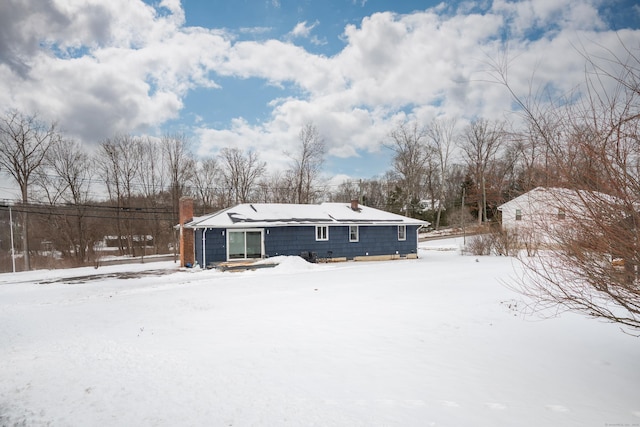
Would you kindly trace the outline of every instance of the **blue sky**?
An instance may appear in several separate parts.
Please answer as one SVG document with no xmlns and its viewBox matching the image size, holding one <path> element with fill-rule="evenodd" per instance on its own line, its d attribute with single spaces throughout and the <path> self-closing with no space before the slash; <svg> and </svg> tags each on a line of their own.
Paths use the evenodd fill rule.
<svg viewBox="0 0 640 427">
<path fill-rule="evenodd" d="M 442 14 L 454 14 L 460 2 L 446 2 L 447 6 L 438 1 L 414 1 L 346 0 L 312 1 L 243 0 L 235 2 L 189 0 L 182 2 L 187 25 L 226 29 L 240 40 L 263 40 L 270 39 L 289 40 L 307 51 L 318 55 L 331 56 L 339 54 L 345 47 L 344 30 L 347 25 L 358 26 L 364 18 L 379 12 L 391 11 L 396 14 L 409 14 L 438 7 Z M 268 103 L 273 99 L 290 93 L 299 94 L 295 86 L 284 82 L 277 87 L 257 78 L 241 79 L 219 79 L 221 90 L 191 92 L 185 99 L 186 111 L 194 115 L 198 115 L 214 126 L 224 127 L 233 117 L 246 117 L 251 124 L 257 125 L 269 119 L 270 110 Z M 392 153 L 383 148 L 378 151 L 360 154 L 360 156 L 344 159 L 332 157 L 328 159 L 327 166 L 333 173 L 369 177 L 389 169 L 389 159 Z M 638 22 L 633 23 L 633 2 L 620 2 L 600 5 L 600 13 L 610 28 L 638 27 Z M 533 27 L 528 38 L 541 37 L 554 26 Z M 308 28 L 309 34 L 305 37 L 291 36 L 293 29 L 301 27 Z M 472 5 L 468 3 L 469 12 L 486 10 L 487 4 Z"/>
<path fill-rule="evenodd" d="M 223 29 L 232 33 L 237 40 L 265 40 L 270 39 L 289 40 L 307 51 L 318 55 L 331 56 L 338 54 L 346 45 L 343 35 L 345 27 L 349 24 L 358 26 L 363 18 L 378 12 L 392 11 L 400 15 L 437 6 L 440 2 L 428 1 L 369 1 L 363 0 L 297 1 L 245 0 L 235 2 L 217 1 L 187 0 L 182 3 L 187 25 Z M 197 116 L 213 126 L 222 127 L 235 117 L 244 117 L 254 126 L 269 120 L 269 102 L 275 98 L 286 96 L 291 93 L 299 95 L 299 90 L 292 84 L 283 81 L 278 87 L 258 78 L 238 79 L 232 78 L 219 78 L 220 90 L 192 91 L 185 99 L 185 111 L 192 119 Z M 363 153 L 359 156 L 346 159 L 329 157 L 326 163 L 327 169 L 333 173 L 363 177 L 371 177 L 382 173 L 389 168 L 389 159 L 392 153 L 383 148 L 373 153 Z M 309 35 L 304 37 L 290 35 L 296 27 L 308 28 Z"/>
<path fill-rule="evenodd" d="M 168 131 L 187 133 L 198 158 L 215 156 L 223 146 L 257 151 L 272 171 L 286 169 L 288 160 L 284 152 L 295 150 L 300 129 L 307 123 L 314 123 L 327 143 L 326 176 L 332 180 L 370 178 L 391 170 L 391 152 L 383 147 L 391 130 L 402 120 L 416 120 L 424 124 L 439 117 L 457 118 L 460 127 L 476 116 L 491 119 L 511 118 L 512 101 L 503 87 L 491 82 L 490 63 L 507 55 L 510 60 L 509 75 L 517 94 L 526 95 L 530 88 L 550 87 L 558 93 L 574 92 L 584 77 L 584 54 L 621 53 L 621 42 L 636 49 L 640 38 L 640 6 L 630 0 L 507 0 L 451 2 L 360 0 L 240 0 L 236 1 L 174 0 L 50 0 L 12 0 L 0 2 L 0 104 L 28 111 L 38 111 L 44 118 L 57 121 L 68 136 L 78 139 L 91 151 L 101 140 L 121 132 L 157 137 Z"/>
</svg>

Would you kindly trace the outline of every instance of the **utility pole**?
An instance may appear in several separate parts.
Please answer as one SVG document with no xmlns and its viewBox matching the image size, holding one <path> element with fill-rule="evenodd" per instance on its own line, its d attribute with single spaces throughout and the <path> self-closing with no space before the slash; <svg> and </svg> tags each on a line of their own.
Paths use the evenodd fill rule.
<svg viewBox="0 0 640 427">
<path fill-rule="evenodd" d="M 483 208 L 483 213 L 484 219 L 483 217 L 483 222 L 487 222 L 487 209 L 486 194 L 486 190 L 484 173 L 483 171 L 482 180 L 482 188 Z"/>
<path fill-rule="evenodd" d="M 15 260 L 14 239 L 13 230 L 12 209 L 12 205 L 10 203 L 8 206 L 9 210 L 10 222 L 10 233 L 11 247 L 12 269 L 13 273 L 17 272 L 16 271 Z"/>
<path fill-rule="evenodd" d="M 462 192 L 461 210 L 460 213 L 461 222 L 463 233 L 463 245 L 466 246 L 466 242 L 465 219 L 464 210 L 465 202 L 465 198 L 466 188 L 463 183 Z"/>
</svg>

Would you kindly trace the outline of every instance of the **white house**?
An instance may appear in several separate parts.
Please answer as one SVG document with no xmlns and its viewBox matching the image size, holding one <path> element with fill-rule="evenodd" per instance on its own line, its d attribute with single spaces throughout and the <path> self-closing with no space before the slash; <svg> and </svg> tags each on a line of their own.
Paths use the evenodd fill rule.
<svg viewBox="0 0 640 427">
<path fill-rule="evenodd" d="M 565 203 L 561 202 L 566 196 L 569 190 L 558 188 L 550 188 L 538 187 L 513 199 L 501 205 L 496 209 L 501 212 L 502 226 L 509 229 L 529 229 L 534 228 L 541 221 L 548 223 L 562 221 L 566 219 L 566 208 Z"/>
<path fill-rule="evenodd" d="M 540 243 L 552 243 L 559 236 L 571 231 L 576 221 L 587 221 L 592 220 L 603 206 L 613 206 L 614 198 L 605 194 L 596 192 L 553 187 L 538 187 L 511 200 L 501 205 L 497 208 L 501 213 L 501 221 L 503 229 L 518 233 L 521 238 Z M 610 216 L 610 212 L 604 213 L 601 214 Z"/>
</svg>

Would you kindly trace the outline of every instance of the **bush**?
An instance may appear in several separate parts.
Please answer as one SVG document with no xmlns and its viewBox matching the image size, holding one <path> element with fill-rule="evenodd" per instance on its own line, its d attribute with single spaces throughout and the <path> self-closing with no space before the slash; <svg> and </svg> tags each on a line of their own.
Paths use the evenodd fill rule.
<svg viewBox="0 0 640 427">
<path fill-rule="evenodd" d="M 468 253 L 472 255 L 490 255 L 492 250 L 494 238 L 492 234 L 479 234 L 470 238 L 465 248 L 465 253 Z"/>
<path fill-rule="evenodd" d="M 502 256 L 517 256 L 520 250 L 525 249 L 528 256 L 533 256 L 537 251 L 538 246 L 531 233 L 519 233 L 514 230 L 496 228 L 490 232 L 481 234 L 471 237 L 464 251 L 466 253 L 479 256 L 495 254 Z"/>
<path fill-rule="evenodd" d="M 519 239 L 518 233 L 507 229 L 500 229 L 490 235 L 493 237 L 492 242 L 492 246 L 495 251 L 498 255 L 505 256 L 513 256 L 517 255 L 517 251 L 520 249 L 521 245 Z"/>
</svg>

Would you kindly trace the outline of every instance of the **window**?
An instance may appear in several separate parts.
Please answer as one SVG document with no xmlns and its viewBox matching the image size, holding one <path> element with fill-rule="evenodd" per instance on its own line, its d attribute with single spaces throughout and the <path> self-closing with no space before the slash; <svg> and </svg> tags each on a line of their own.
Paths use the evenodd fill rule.
<svg viewBox="0 0 640 427">
<path fill-rule="evenodd" d="M 316 241 L 327 241 L 328 239 L 328 226 L 316 226 Z"/>
<path fill-rule="evenodd" d="M 565 213 L 566 212 L 562 209 L 558 209 L 557 218 L 560 220 L 564 220 L 566 216 Z"/>
<path fill-rule="evenodd" d="M 522 220 L 522 213 L 521 209 L 516 209 L 516 212 L 515 217 L 516 221 L 518 221 Z"/>
<path fill-rule="evenodd" d="M 406 225 L 401 225 L 399 226 L 398 227 L 398 239 L 399 241 L 403 241 L 406 240 Z"/>
<path fill-rule="evenodd" d="M 228 237 L 228 260 L 239 259 L 247 259 L 262 258 L 262 230 L 241 230 L 239 231 L 230 231 L 227 233 Z"/>
<path fill-rule="evenodd" d="M 349 228 L 349 241 L 352 242 L 358 242 L 359 240 L 359 227 L 356 225 L 350 225 Z"/>
</svg>

